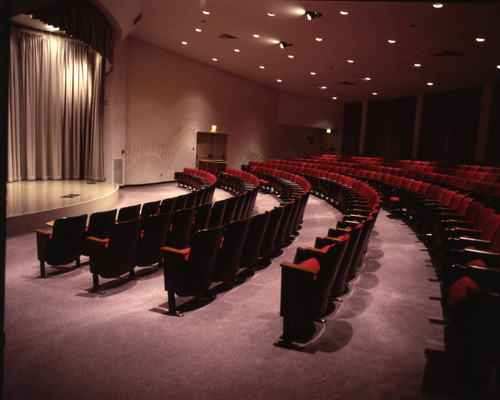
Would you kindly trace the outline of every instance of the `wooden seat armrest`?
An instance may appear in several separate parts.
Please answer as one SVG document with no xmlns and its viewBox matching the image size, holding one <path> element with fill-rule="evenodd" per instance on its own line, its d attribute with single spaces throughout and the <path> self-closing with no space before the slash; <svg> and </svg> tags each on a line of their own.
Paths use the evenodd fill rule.
<svg viewBox="0 0 500 400">
<path fill-rule="evenodd" d="M 41 235 L 50 236 L 51 233 L 47 231 L 40 229 L 35 229 L 35 231 L 36 233 Z"/>
<path fill-rule="evenodd" d="M 326 236 L 325 239 L 326 239 L 333 242 L 339 242 L 343 241 L 341 239 L 329 236 Z"/>
<path fill-rule="evenodd" d="M 188 254 L 189 252 L 188 250 L 184 250 L 171 247 L 167 246 L 165 246 L 160 249 L 164 252 L 178 254 L 184 256 Z"/>
<path fill-rule="evenodd" d="M 104 244 L 108 242 L 108 240 L 106 239 L 99 238 L 91 236 L 90 236 L 86 239 L 92 242 L 100 243 Z"/>
<path fill-rule="evenodd" d="M 463 247 L 470 246 L 479 246 L 483 249 L 488 249 L 491 244 L 491 241 L 485 240 L 479 238 L 467 237 L 460 237 L 457 239 L 461 242 L 460 243 L 464 245 Z"/>
<path fill-rule="evenodd" d="M 456 238 L 468 236 L 479 239 L 483 231 L 474 229 L 469 229 L 458 227 L 456 227 L 451 229 L 448 232 L 449 236 Z"/>
<path fill-rule="evenodd" d="M 317 275 L 317 271 L 308 267 L 293 263 L 284 261 L 286 262 L 279 263 L 281 267 L 292 268 L 290 269 L 306 272 L 315 275 Z"/>
</svg>

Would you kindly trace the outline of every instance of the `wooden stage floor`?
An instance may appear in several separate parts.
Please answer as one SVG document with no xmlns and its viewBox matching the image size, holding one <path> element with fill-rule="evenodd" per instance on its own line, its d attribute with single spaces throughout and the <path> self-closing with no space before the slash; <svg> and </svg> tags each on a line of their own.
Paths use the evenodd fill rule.
<svg viewBox="0 0 500 400">
<path fill-rule="evenodd" d="M 115 203 L 118 198 L 118 185 L 110 183 L 87 183 L 87 181 L 66 180 L 54 181 L 24 181 L 7 183 L 7 235 L 10 236 L 26 232 L 43 226 L 45 222 L 63 215 L 68 216 L 82 214 L 105 209 Z"/>
</svg>

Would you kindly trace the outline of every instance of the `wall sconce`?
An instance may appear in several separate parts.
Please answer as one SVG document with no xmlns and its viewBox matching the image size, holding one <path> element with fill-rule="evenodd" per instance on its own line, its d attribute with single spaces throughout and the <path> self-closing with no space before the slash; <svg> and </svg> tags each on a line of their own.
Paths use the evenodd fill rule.
<svg viewBox="0 0 500 400">
<path fill-rule="evenodd" d="M 216 133 L 217 131 L 217 125 L 213 125 L 211 127 L 211 131 L 209 132 L 213 133 Z"/>
</svg>

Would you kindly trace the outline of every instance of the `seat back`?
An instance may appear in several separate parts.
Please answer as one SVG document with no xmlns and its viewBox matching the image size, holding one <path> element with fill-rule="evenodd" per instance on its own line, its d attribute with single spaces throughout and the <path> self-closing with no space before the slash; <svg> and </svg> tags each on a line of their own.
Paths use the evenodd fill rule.
<svg viewBox="0 0 500 400">
<path fill-rule="evenodd" d="M 493 238 L 500 225 L 500 215 L 498 214 L 494 214 L 490 215 L 483 229 L 482 230 L 481 239 L 491 241 Z"/>
<path fill-rule="evenodd" d="M 450 201 L 449 206 L 448 205 L 449 210 L 454 211 L 458 210 L 459 207 L 465 195 L 460 193 L 456 193 L 452 198 Z"/>
<path fill-rule="evenodd" d="M 275 240 L 280 225 L 284 210 L 284 207 L 279 206 L 271 210 L 269 219 L 268 224 L 265 231 L 264 236 L 262 243 L 260 255 L 262 257 L 267 257 L 271 255 L 274 249 Z"/>
<path fill-rule="evenodd" d="M 170 226 L 171 214 L 162 214 L 152 215 L 148 217 L 141 218 L 140 229 L 140 233 L 137 246 L 136 259 L 136 266 L 148 266 L 160 262 L 162 253 L 161 248 L 165 243 L 166 237 Z"/>
<path fill-rule="evenodd" d="M 494 209 L 483 207 L 480 211 L 474 224 L 474 229 L 476 229 L 482 231 L 484 230 L 489 221 L 489 220 L 494 213 Z"/>
<path fill-rule="evenodd" d="M 195 208 L 189 208 L 175 211 L 172 215 L 171 220 L 169 231 L 166 238 L 166 245 L 172 247 L 179 249 L 183 249 L 189 247 L 189 242 L 190 234 L 194 216 Z"/>
<path fill-rule="evenodd" d="M 294 264 L 300 265 L 308 262 L 313 258 L 319 265 L 319 269 L 316 276 L 304 276 L 293 269 L 282 267 L 282 280 L 281 303 L 280 312 L 283 317 L 292 319 L 296 321 L 312 321 L 322 317 L 326 313 L 330 300 L 331 290 L 338 273 L 340 265 L 345 253 L 350 236 L 346 234 L 342 239 L 337 242 L 328 241 L 323 242 L 321 237 L 316 239 L 315 247 L 321 243 L 321 248 L 322 252 L 311 252 L 307 249 L 298 248 L 294 260 Z"/>
<path fill-rule="evenodd" d="M 133 220 L 139 218 L 141 206 L 141 204 L 135 204 L 137 205 L 133 205 L 125 207 L 120 208 L 118 212 L 117 222 L 123 222 Z"/>
<path fill-rule="evenodd" d="M 174 202 L 173 209 L 174 212 L 186 208 L 186 204 L 188 196 L 188 194 L 184 194 L 186 195 L 181 195 L 174 198 Z"/>
<path fill-rule="evenodd" d="M 207 203 L 198 205 L 195 209 L 193 222 L 190 235 L 193 236 L 197 231 L 208 228 L 212 206 L 211 203 Z"/>
<path fill-rule="evenodd" d="M 467 222 L 474 225 L 480 212 L 484 207 L 484 204 L 479 202 L 472 201 L 469 205 L 465 214 L 464 219 Z"/>
<path fill-rule="evenodd" d="M 284 208 L 283 213 L 276 235 L 275 239 L 274 248 L 275 249 L 282 247 L 289 238 L 287 235 L 288 227 L 291 219 L 295 201 L 291 201 L 286 203 L 283 207 Z"/>
<path fill-rule="evenodd" d="M 171 213 L 175 210 L 174 209 L 175 198 L 167 198 L 163 200 L 162 201 L 160 205 L 159 212 L 160 214 L 167 213 Z"/>
<path fill-rule="evenodd" d="M 181 273 L 182 279 L 180 284 L 175 291 L 179 296 L 184 296 L 200 294 L 207 290 L 210 286 L 212 282 L 213 269 L 219 248 L 224 227 L 220 226 L 218 227 L 198 231 L 192 238 L 190 249 L 189 256 L 184 269 Z"/>
<path fill-rule="evenodd" d="M 255 265 L 259 261 L 260 255 L 260 251 L 265 231 L 269 222 L 270 212 L 266 212 L 254 216 L 251 220 L 249 226 L 247 235 L 242 252 L 240 263 L 240 268 L 249 267 Z"/>
<path fill-rule="evenodd" d="M 199 194 L 195 191 L 191 192 L 186 195 L 186 201 L 184 209 L 185 208 L 190 208 L 195 207 L 198 195 Z"/>
<path fill-rule="evenodd" d="M 107 245 L 102 254 L 93 254 L 90 246 L 90 272 L 98 274 L 106 278 L 119 276 L 134 269 L 136 262 L 136 252 L 140 229 L 140 220 L 137 219 L 114 224 L 112 227 Z"/>
<path fill-rule="evenodd" d="M 78 216 L 63 218 L 59 218 L 55 220 L 51 237 L 48 242 L 46 253 L 46 263 L 53 265 L 58 265 L 70 263 L 79 257 L 81 253 L 81 245 L 84 235 L 87 219 L 87 214 Z"/>
<path fill-rule="evenodd" d="M 464 216 L 465 216 L 470 204 L 473 200 L 471 197 L 464 197 L 460 203 L 460 204 L 457 210 L 457 215 Z"/>
<path fill-rule="evenodd" d="M 221 226 L 223 223 L 223 219 L 226 205 L 226 201 L 224 200 L 220 200 L 212 204 L 213 205 L 211 211 L 209 223 L 208 227 L 211 228 Z"/>
<path fill-rule="evenodd" d="M 88 255 L 88 241 L 85 239 L 90 236 L 91 236 L 103 239 L 108 238 L 110 234 L 111 229 L 115 222 L 117 210 L 113 208 L 113 210 L 106 211 L 93 213 L 90 215 L 88 225 L 84 236 L 82 242 L 82 254 Z"/>
<path fill-rule="evenodd" d="M 222 223 L 224 226 L 234 220 L 234 218 L 239 196 L 232 196 L 234 197 L 230 197 L 225 200 L 226 203 L 223 216 Z"/>
<path fill-rule="evenodd" d="M 213 280 L 216 281 L 226 280 L 235 276 L 238 271 L 243 248 L 244 246 L 248 231 L 251 218 L 239 220 L 233 221 L 226 225 L 223 233 L 220 248 L 218 251 L 213 273 Z"/>
<path fill-rule="evenodd" d="M 160 200 L 156 201 L 153 201 L 145 203 L 142 205 L 141 214 L 140 212 L 141 218 L 149 217 L 149 216 L 158 214 L 159 209 L 160 205 Z"/>
<path fill-rule="evenodd" d="M 331 296 L 332 300 L 344 294 L 346 291 L 347 278 L 351 267 L 355 267 L 355 261 L 354 257 L 362 229 L 363 224 L 358 224 L 352 228 L 351 226 L 349 231 L 341 232 L 335 229 L 331 229 L 327 232 L 329 237 L 333 237 L 342 238 L 347 233 L 350 237 L 345 254 L 340 265 L 339 270 L 332 287 Z"/>
</svg>

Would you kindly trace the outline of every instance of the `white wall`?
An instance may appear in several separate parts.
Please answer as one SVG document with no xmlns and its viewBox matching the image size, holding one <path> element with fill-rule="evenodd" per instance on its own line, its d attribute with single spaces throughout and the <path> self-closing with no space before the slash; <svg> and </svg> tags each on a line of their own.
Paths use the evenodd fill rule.
<svg viewBox="0 0 500 400">
<path fill-rule="evenodd" d="M 114 48 L 114 63 L 113 72 L 105 77 L 105 95 L 104 118 L 104 148 L 105 174 L 107 181 L 113 182 L 113 159 L 123 158 L 122 151 L 126 149 L 126 136 L 127 96 L 127 77 L 128 55 L 128 38 Z"/>
<path fill-rule="evenodd" d="M 187 167 L 194 167 L 196 158 L 196 132 L 201 131 L 208 132 L 212 124 L 217 124 L 219 133 L 228 133 L 228 166 L 237 168 L 251 160 L 320 154 L 321 150 L 319 131 L 310 127 L 319 127 L 318 120 L 342 126 L 342 107 L 323 104 L 314 99 L 286 96 L 276 90 L 131 38 L 116 47 L 114 71 L 108 78 L 106 89 L 109 94 L 106 115 L 112 121 L 105 126 L 106 140 L 111 142 L 107 151 L 108 158 L 119 157 L 117 153 L 122 143 L 123 123 L 126 131 L 125 154 L 126 184 L 138 184 L 172 180 L 175 172 Z M 292 107 L 308 114 L 314 109 L 314 115 L 297 120 L 290 120 L 290 114 L 279 110 L 284 101 L 287 111 Z M 317 136 L 313 144 L 307 144 L 306 137 Z M 120 65 L 126 57 L 126 67 Z M 124 106 L 122 95 L 127 100 Z"/>
</svg>

